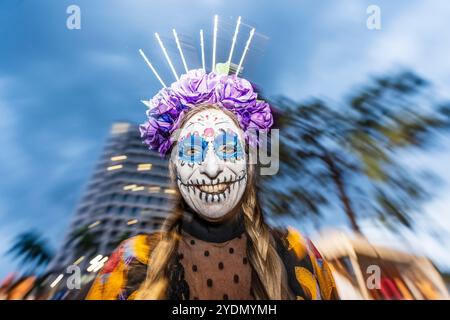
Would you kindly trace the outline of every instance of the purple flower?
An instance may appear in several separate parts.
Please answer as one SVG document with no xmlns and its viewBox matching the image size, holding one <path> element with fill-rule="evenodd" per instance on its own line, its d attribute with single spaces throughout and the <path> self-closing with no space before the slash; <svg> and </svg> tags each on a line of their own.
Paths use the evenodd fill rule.
<svg viewBox="0 0 450 320">
<path fill-rule="evenodd" d="M 166 155 L 170 149 L 173 143 L 173 139 L 171 138 L 169 138 L 169 139 L 162 143 L 158 149 L 159 153 L 162 155 Z"/>
<path fill-rule="evenodd" d="M 171 89 L 175 92 L 181 103 L 188 106 L 193 106 L 206 103 L 215 103 L 214 89 L 217 85 L 218 79 L 214 74 L 206 74 L 203 69 L 197 69 L 195 70 L 191 70 L 186 74 L 182 75 L 179 80 L 171 85 Z"/>
<path fill-rule="evenodd" d="M 218 102 L 224 107 L 231 110 L 235 110 L 248 107 L 254 105 L 256 101 L 257 95 L 254 91 L 252 86 L 249 81 L 239 78 L 235 75 L 230 76 L 224 76 L 220 78 L 220 84 L 216 86 L 215 94 Z"/>
<path fill-rule="evenodd" d="M 251 115 L 249 111 L 243 108 L 236 113 L 236 115 L 242 129 L 245 130 L 247 129 L 251 120 Z"/>
<path fill-rule="evenodd" d="M 258 144 L 256 130 L 268 130 L 273 124 L 273 119 L 269 104 L 263 101 L 257 101 L 257 95 L 254 91 L 252 85 L 246 80 L 236 76 L 218 75 L 214 73 L 206 74 L 203 69 L 193 70 L 181 76 L 180 80 L 172 84 L 170 88 L 165 88 L 159 91 L 157 95 L 145 104 L 149 107 L 147 111 L 148 121 L 139 127 L 144 142 L 152 149 L 157 149 L 163 156 L 169 151 L 174 142 L 171 136 L 174 131 L 179 128 L 179 124 L 185 113 L 192 108 L 202 104 L 216 104 L 234 112 L 245 134 L 246 140 L 252 145 Z"/>
<path fill-rule="evenodd" d="M 167 141 L 170 140 L 170 131 L 172 127 L 172 123 L 162 120 L 158 121 L 157 119 L 150 117 L 148 121 L 143 124 L 139 126 L 141 136 L 144 140 L 144 143 L 150 147 L 151 149 L 160 151 L 162 154 L 161 149 L 167 148 Z"/>
<path fill-rule="evenodd" d="M 255 105 L 255 106 L 248 108 L 249 118 L 248 128 L 252 128 L 260 130 L 267 130 L 271 128 L 273 124 L 273 118 L 270 106 L 267 102 L 258 100 Z"/>
<path fill-rule="evenodd" d="M 171 89 L 167 88 L 163 88 L 146 104 L 149 108 L 146 115 L 158 115 L 167 112 L 173 112 L 173 110 L 177 110 L 181 104 L 181 103 L 175 93 Z"/>
</svg>

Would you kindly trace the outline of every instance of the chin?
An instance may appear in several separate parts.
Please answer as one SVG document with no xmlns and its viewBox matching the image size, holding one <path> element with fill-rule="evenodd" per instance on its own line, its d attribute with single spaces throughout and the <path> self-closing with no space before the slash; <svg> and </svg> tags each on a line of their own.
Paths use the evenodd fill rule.
<svg viewBox="0 0 450 320">
<path fill-rule="evenodd" d="M 184 184 L 178 179 L 178 186 L 182 196 L 189 207 L 205 220 L 213 222 L 219 222 L 225 220 L 235 212 L 235 208 L 239 205 L 241 199 L 244 193 L 246 184 L 246 178 L 245 176 L 234 183 L 228 184 L 223 187 L 223 190 L 217 189 L 215 185 L 200 185 Z"/>
</svg>

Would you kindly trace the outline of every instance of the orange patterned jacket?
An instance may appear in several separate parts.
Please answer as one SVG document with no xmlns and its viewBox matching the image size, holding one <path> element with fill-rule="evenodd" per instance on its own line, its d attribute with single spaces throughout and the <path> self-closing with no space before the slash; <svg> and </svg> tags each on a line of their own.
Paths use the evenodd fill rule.
<svg viewBox="0 0 450 320">
<path fill-rule="evenodd" d="M 273 234 L 277 243 L 277 250 L 286 268 L 289 286 L 295 297 L 300 300 L 338 299 L 335 283 L 327 263 L 321 256 L 310 240 L 306 239 L 294 229 L 289 228 L 285 230 L 274 230 Z M 125 241 L 113 252 L 105 266 L 99 273 L 85 299 L 92 300 L 133 300 L 146 276 L 147 267 L 150 254 L 160 238 L 161 233 L 153 233 L 148 235 L 138 235 Z"/>
</svg>

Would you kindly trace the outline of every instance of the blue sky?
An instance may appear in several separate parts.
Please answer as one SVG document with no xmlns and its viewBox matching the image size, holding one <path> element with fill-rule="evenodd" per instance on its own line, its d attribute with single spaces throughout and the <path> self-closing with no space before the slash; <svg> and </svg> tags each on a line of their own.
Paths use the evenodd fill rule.
<svg viewBox="0 0 450 320">
<path fill-rule="evenodd" d="M 312 1 L 236 1 L 232 0 L 164 1 L 92 1 L 39 1 L 10 0 L 0 2 L 0 219 L 0 279 L 15 266 L 2 253 L 9 247 L 11 239 L 19 232 L 33 228 L 45 233 L 56 248 L 62 238 L 108 132 L 109 127 L 114 120 L 143 121 L 145 108 L 138 100 L 151 97 L 160 86 L 136 51 L 142 47 L 158 66 L 167 82 L 172 79 L 152 36 L 156 30 L 165 39 L 175 27 L 184 40 L 196 41 L 199 29 L 203 27 L 209 40 L 213 14 L 219 14 L 229 34 L 237 15 L 241 15 L 246 23 L 242 30 L 248 33 L 248 24 L 257 28 L 253 50 L 249 53 L 245 76 L 260 85 L 268 96 L 284 95 L 300 100 L 315 96 L 338 99 L 356 85 L 363 83 L 372 75 L 380 74 L 399 67 L 409 67 L 434 83 L 437 94 L 445 96 L 450 80 L 449 7 L 445 1 L 342 1 L 334 0 Z M 447 165 L 450 160 L 449 139 L 444 137 L 438 152 L 414 156 L 416 167 L 432 167 L 444 182 L 433 192 L 436 196 L 425 208 L 422 233 L 405 233 L 405 246 L 428 252 L 437 264 L 450 269 L 450 255 L 446 249 L 450 244 L 450 173 Z M 366 28 L 366 8 L 371 3 L 381 7 L 382 30 L 371 31 Z M 66 7 L 76 3 L 81 9 L 81 30 L 66 29 Z M 367 223 L 366 231 L 375 240 L 392 244 L 390 236 Z M 436 224 L 447 236 L 440 239 L 430 235 Z M 227 34 L 222 34 L 218 52 L 226 44 Z M 194 64 L 196 51 L 191 49 L 187 54 Z M 327 225 L 334 226 L 331 218 Z"/>
</svg>

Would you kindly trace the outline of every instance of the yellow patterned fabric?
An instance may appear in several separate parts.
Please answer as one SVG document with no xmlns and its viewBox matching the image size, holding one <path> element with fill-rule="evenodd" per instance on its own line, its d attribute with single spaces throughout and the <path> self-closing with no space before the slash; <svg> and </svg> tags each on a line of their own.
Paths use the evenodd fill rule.
<svg viewBox="0 0 450 320">
<path fill-rule="evenodd" d="M 286 238 L 288 242 L 289 246 L 288 245 L 288 250 L 293 250 L 298 258 L 301 259 L 305 256 L 307 250 L 306 249 L 306 243 L 304 239 L 300 233 L 294 229 L 290 228 L 288 228 L 288 234 Z"/>
<path fill-rule="evenodd" d="M 292 268 L 297 283 L 290 283 L 291 288 L 296 294 L 297 299 L 308 299 L 315 300 L 322 299 L 327 300 L 334 299 L 338 299 L 336 287 L 331 271 L 327 263 L 322 257 L 311 241 L 304 238 L 299 232 L 292 228 L 288 228 L 284 243 L 287 248 L 287 254 L 283 257 L 285 262 L 288 273 L 288 278 Z"/>
<path fill-rule="evenodd" d="M 317 289 L 317 281 L 314 275 L 307 269 L 303 267 L 295 267 L 295 272 L 297 280 L 302 287 L 306 294 L 308 299 L 314 300 L 318 300 Z"/>
<path fill-rule="evenodd" d="M 139 286 L 132 287 L 128 284 L 132 282 L 139 284 L 145 279 L 146 267 L 150 253 L 150 243 L 154 242 L 152 238 L 158 237 L 157 233 L 150 235 L 139 235 L 131 238 L 125 241 L 113 252 L 105 266 L 94 281 L 90 290 L 86 297 L 87 300 L 117 300 L 134 299 L 136 290 Z M 131 268 L 134 272 L 129 272 Z"/>
<path fill-rule="evenodd" d="M 277 250 L 286 268 L 288 283 L 294 297 L 299 300 L 337 299 L 338 297 L 334 280 L 328 265 L 311 242 L 294 229 L 289 228 L 288 230 L 272 230 L 277 246 Z M 145 280 L 148 262 L 151 251 L 161 239 L 161 233 L 154 233 L 150 235 L 139 235 L 124 241 L 113 253 L 105 266 L 94 281 L 86 299 L 91 300 L 134 300 L 141 285 Z M 176 287 L 181 283 L 179 279 L 172 282 L 172 287 Z"/>
</svg>

